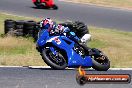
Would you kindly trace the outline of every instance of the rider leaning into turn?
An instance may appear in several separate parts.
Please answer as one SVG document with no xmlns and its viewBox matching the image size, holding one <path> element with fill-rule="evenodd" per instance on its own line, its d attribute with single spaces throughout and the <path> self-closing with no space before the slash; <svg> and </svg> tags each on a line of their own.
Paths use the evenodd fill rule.
<svg viewBox="0 0 132 88">
<path fill-rule="evenodd" d="M 45 19 L 40 22 L 40 26 L 41 30 L 46 29 L 48 29 L 50 33 L 50 34 L 59 33 L 65 33 L 71 31 L 75 32 L 76 35 L 78 35 L 76 36 L 80 38 L 80 41 L 79 42 L 83 43 L 83 44 L 88 42 L 91 38 L 91 35 L 89 33 L 87 27 L 85 30 L 79 31 L 75 29 L 72 29 L 71 27 L 71 29 L 67 27 L 62 25 L 63 24 L 55 24 L 57 23 L 53 21 L 49 18 L 47 18 Z"/>
</svg>

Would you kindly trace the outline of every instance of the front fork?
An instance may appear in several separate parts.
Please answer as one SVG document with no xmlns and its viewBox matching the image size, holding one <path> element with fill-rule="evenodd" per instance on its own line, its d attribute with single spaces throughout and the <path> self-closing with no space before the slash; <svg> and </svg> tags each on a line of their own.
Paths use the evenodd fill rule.
<svg viewBox="0 0 132 88">
<path fill-rule="evenodd" d="M 58 55 L 57 54 L 56 50 L 52 47 L 50 47 L 50 49 L 54 55 Z"/>
</svg>

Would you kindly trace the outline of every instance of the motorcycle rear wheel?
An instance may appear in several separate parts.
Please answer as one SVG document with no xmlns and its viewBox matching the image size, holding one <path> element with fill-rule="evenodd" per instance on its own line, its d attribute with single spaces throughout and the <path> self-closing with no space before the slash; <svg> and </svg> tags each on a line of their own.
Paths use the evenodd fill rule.
<svg viewBox="0 0 132 88">
<path fill-rule="evenodd" d="M 52 7 L 55 11 L 56 9 L 57 11 L 58 7 L 57 5 L 53 5 Z"/>
<path fill-rule="evenodd" d="M 93 60 L 92 58 L 93 66 L 92 66 L 95 70 L 100 71 L 107 71 L 110 67 L 110 62 L 108 57 L 101 51 L 99 51 L 100 55 L 94 55 L 92 56 Z"/>
<path fill-rule="evenodd" d="M 56 58 L 55 56 L 49 48 L 47 48 L 43 50 L 42 53 L 42 58 L 46 64 L 50 66 L 50 67 L 54 69 L 61 70 L 65 69 L 67 67 L 67 63 L 63 55 L 59 52 L 58 51 L 58 55 Z M 58 61 L 55 61 L 55 59 L 60 61 L 56 62 Z"/>
</svg>

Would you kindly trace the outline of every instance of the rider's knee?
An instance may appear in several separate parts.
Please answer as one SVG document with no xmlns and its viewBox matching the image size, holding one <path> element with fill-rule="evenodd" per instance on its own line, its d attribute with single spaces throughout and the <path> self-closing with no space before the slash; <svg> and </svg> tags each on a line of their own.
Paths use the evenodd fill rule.
<svg viewBox="0 0 132 88">
<path fill-rule="evenodd" d="M 91 34 L 86 34 L 81 38 L 81 42 L 86 43 L 91 40 Z"/>
</svg>

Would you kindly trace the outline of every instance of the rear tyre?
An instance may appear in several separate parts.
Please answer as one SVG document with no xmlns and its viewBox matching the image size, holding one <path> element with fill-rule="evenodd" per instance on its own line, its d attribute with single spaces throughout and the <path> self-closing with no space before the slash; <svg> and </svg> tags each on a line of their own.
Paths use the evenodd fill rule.
<svg viewBox="0 0 132 88">
<path fill-rule="evenodd" d="M 94 55 L 92 56 L 93 60 L 92 58 L 93 65 L 93 68 L 98 71 L 107 71 L 110 67 L 110 62 L 107 56 L 103 54 L 105 53 L 101 52 L 103 51 L 99 51 L 100 55 Z"/>
<path fill-rule="evenodd" d="M 51 68 L 61 70 L 66 68 L 67 67 L 67 63 L 65 59 L 62 54 L 58 51 L 57 50 L 58 55 L 54 55 L 50 49 L 48 48 L 47 48 L 43 50 L 42 53 L 42 58 L 45 62 L 45 63 L 51 67 Z"/>
<path fill-rule="evenodd" d="M 58 8 L 58 6 L 57 5 L 53 5 L 52 9 L 53 8 L 55 10 L 59 9 Z"/>
</svg>

